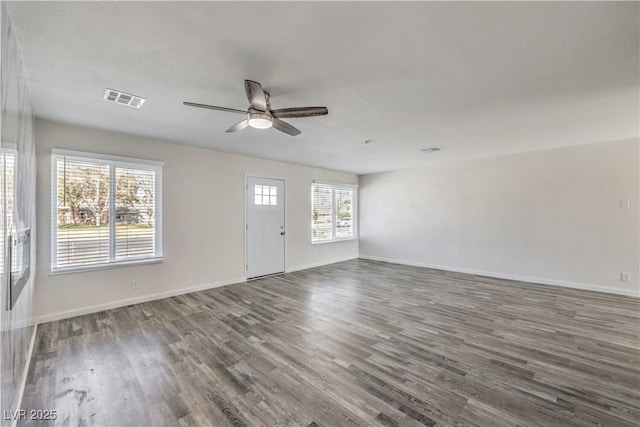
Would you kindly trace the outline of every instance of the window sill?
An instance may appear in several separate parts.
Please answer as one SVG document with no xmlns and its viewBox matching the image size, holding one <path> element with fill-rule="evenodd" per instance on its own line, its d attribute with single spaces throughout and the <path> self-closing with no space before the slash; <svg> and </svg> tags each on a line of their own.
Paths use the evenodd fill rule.
<svg viewBox="0 0 640 427">
<path fill-rule="evenodd" d="M 335 243 L 351 241 L 358 240 L 358 237 L 350 237 L 352 238 L 347 238 L 337 239 L 318 241 L 315 242 L 311 241 L 312 245 L 320 245 L 324 244 Z"/>
<path fill-rule="evenodd" d="M 153 264 L 158 264 L 163 262 L 163 257 L 158 258 L 150 258 L 138 260 L 117 262 L 101 264 L 82 266 L 61 268 L 49 271 L 49 276 L 88 272 L 116 268 L 135 266 Z"/>
</svg>

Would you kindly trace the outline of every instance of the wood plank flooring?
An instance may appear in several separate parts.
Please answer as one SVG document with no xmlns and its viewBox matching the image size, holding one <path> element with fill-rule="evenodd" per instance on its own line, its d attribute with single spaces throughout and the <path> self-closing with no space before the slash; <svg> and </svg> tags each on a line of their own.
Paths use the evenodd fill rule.
<svg viewBox="0 0 640 427">
<path fill-rule="evenodd" d="M 56 409 L 57 421 L 22 422 L 18 425 L 117 426 L 368 426 L 463 425 L 476 426 L 637 426 L 640 421 L 640 301 L 636 298 L 523 283 L 364 260 L 355 260 L 40 325 L 23 401 L 23 409 Z"/>
</svg>

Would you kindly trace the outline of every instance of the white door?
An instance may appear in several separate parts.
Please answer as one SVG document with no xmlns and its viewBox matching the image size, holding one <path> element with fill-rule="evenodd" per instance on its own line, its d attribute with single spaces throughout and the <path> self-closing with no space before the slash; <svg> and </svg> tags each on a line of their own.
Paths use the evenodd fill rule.
<svg viewBox="0 0 640 427">
<path fill-rule="evenodd" d="M 280 180 L 254 177 L 247 177 L 246 199 L 247 241 L 247 279 L 271 274 L 284 272 L 285 213 L 284 208 L 284 181 Z"/>
</svg>

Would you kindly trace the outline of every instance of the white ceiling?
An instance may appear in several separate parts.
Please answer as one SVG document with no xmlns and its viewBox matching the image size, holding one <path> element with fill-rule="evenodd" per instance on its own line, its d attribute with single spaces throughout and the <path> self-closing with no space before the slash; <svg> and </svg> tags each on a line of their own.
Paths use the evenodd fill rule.
<svg viewBox="0 0 640 427">
<path fill-rule="evenodd" d="M 637 137 L 639 133 L 639 82 L 640 76 L 639 3 L 585 2 L 492 3 L 305 2 L 19 2 L 7 4 L 12 17 L 36 114 L 43 118 L 171 140 L 187 144 L 357 173 L 382 171 L 454 159 L 463 159 Z M 224 131 L 243 116 L 182 106 L 184 100 L 246 110 L 243 79 L 259 80 L 270 93 L 273 108 L 325 105 L 329 110 L 329 116 L 287 120 L 303 132 L 295 138 L 274 130 L 249 129 L 230 135 Z M 140 111 L 106 102 L 101 99 L 107 87 L 146 97 L 148 101 Z M 417 150 L 438 144 L 446 151 L 426 155 Z"/>
</svg>

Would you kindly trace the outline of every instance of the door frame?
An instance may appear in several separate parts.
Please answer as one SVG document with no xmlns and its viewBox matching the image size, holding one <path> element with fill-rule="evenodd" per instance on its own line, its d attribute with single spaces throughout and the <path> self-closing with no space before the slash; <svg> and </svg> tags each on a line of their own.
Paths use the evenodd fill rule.
<svg viewBox="0 0 640 427">
<path fill-rule="evenodd" d="M 245 282 L 249 280 L 254 280 L 254 278 L 248 280 L 248 214 L 247 216 L 248 206 L 247 202 L 248 198 L 248 178 L 268 179 L 283 181 L 283 197 L 282 199 L 284 216 L 283 221 L 285 232 L 283 245 L 284 267 L 284 271 L 281 273 L 275 273 L 274 275 L 288 273 L 287 264 L 287 212 L 286 195 L 287 179 L 280 177 L 268 176 L 250 173 L 245 172 L 244 177 L 244 247 L 244 261 L 245 267 L 243 276 Z"/>
</svg>

